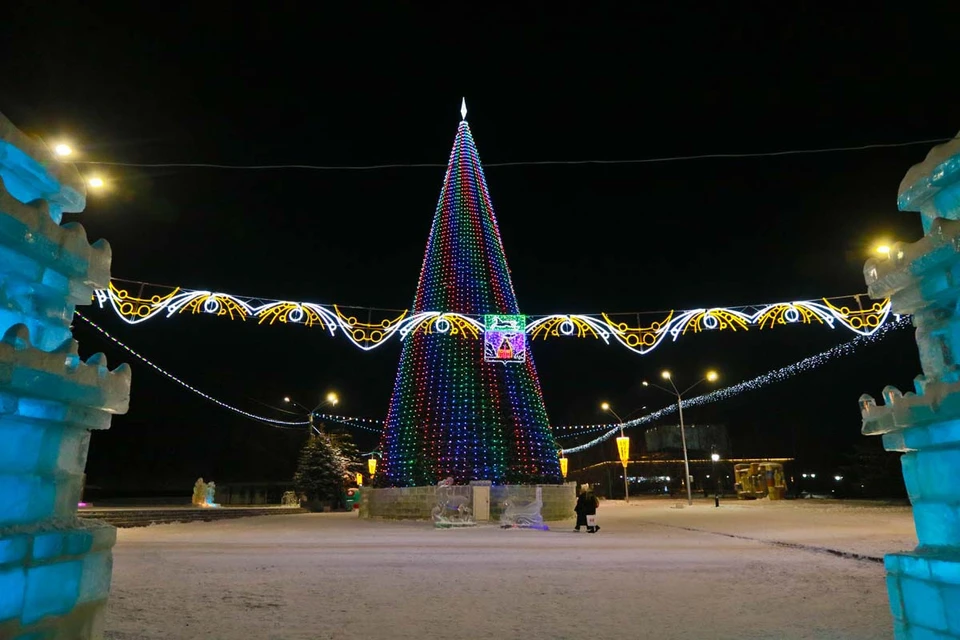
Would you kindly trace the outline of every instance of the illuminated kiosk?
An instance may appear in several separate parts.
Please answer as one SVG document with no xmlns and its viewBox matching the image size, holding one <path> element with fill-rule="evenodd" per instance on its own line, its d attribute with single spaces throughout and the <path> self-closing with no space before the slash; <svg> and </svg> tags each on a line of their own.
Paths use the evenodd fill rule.
<svg viewBox="0 0 960 640">
<path fill-rule="evenodd" d="M 60 224 L 63 212 L 80 212 L 85 206 L 85 186 L 74 165 L 58 162 L 41 142 L 28 138 L 0 114 L 0 335 L 0 525 L 0 638 L 100 639 L 111 578 L 115 527 L 94 521 L 83 521 L 76 518 L 91 430 L 109 428 L 112 414 L 127 411 L 131 370 L 124 364 L 111 372 L 102 353 L 81 361 L 69 328 L 77 304 L 90 304 L 94 289 L 108 285 L 111 249 L 104 240 L 90 245 L 82 227 L 76 223 Z"/>
<path fill-rule="evenodd" d="M 912 314 L 923 373 L 914 380 L 915 392 L 902 393 L 890 385 L 883 390 L 883 406 L 867 395 L 860 397 L 864 435 L 882 435 L 885 449 L 903 452 L 901 461 L 905 482 L 912 505 L 919 545 L 914 552 L 890 554 L 885 557 L 888 591 L 897 639 L 960 638 L 960 483 L 956 480 L 960 464 L 960 276 L 960 141 L 955 140 L 932 149 L 923 162 L 909 169 L 900 186 L 898 200 L 900 210 L 920 212 L 925 237 L 913 244 L 895 243 L 886 258 L 868 260 L 863 270 L 870 294 L 874 299 L 890 296 L 894 313 Z"/>
<path fill-rule="evenodd" d="M 460 122 L 431 228 L 412 312 L 429 316 L 405 337 L 381 444 L 382 459 L 373 490 L 365 490 L 361 514 L 372 517 L 429 518 L 436 503 L 436 485 L 450 478 L 456 489 L 475 500 L 479 490 L 483 502 L 489 499 L 489 518 L 496 519 L 508 498 L 514 501 L 535 501 L 537 485 L 541 487 L 544 519 L 569 518 L 575 499 L 573 487 L 563 485 L 557 446 L 552 435 L 539 382 L 525 331 L 526 320 L 519 310 L 486 181 L 462 105 Z M 483 323 L 464 316 L 484 316 Z"/>
</svg>

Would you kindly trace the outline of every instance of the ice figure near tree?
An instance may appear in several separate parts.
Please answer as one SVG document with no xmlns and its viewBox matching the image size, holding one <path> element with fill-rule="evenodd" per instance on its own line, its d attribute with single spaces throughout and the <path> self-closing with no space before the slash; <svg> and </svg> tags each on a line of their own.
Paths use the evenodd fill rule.
<svg viewBox="0 0 960 640">
<path fill-rule="evenodd" d="M 891 298 L 893 313 L 912 315 L 923 373 L 915 378 L 914 391 L 905 394 L 890 385 L 884 389 L 882 406 L 867 394 L 860 398 L 864 435 L 882 435 L 885 449 L 904 453 L 901 460 L 905 483 L 912 505 L 919 545 L 916 551 L 885 556 L 888 589 L 896 637 L 903 640 L 938 639 L 960 639 L 960 484 L 956 481 L 960 463 L 960 139 L 933 148 L 923 162 L 910 168 L 900 185 L 898 203 L 900 210 L 920 212 L 925 237 L 914 243 L 895 243 L 885 258 L 868 260 L 863 270 L 871 298 Z"/>
<path fill-rule="evenodd" d="M 127 412 L 131 370 L 124 364 L 111 372 L 102 352 L 81 361 L 70 327 L 76 305 L 90 304 L 94 290 L 108 286 L 111 251 L 105 240 L 90 244 L 82 227 L 74 222 L 60 225 L 64 212 L 82 212 L 86 203 L 85 185 L 74 165 L 58 162 L 44 144 L 23 134 L 0 114 L 0 372 L 0 638 L 65 638 L 85 640 L 102 637 L 103 618 L 111 581 L 112 551 L 117 531 L 110 525 L 76 518 L 91 430 L 108 428 L 113 414 Z"/>
<path fill-rule="evenodd" d="M 205 485 L 205 506 L 211 507 L 215 507 L 219 506 L 215 501 L 215 495 L 216 487 L 215 482 L 211 481 Z"/>
</svg>

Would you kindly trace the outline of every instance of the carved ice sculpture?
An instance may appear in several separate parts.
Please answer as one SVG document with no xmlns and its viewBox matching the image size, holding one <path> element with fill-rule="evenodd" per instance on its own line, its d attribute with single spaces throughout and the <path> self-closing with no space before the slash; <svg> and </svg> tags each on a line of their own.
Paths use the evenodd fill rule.
<svg viewBox="0 0 960 640">
<path fill-rule="evenodd" d="M 85 206 L 85 186 L 74 165 L 58 162 L 41 142 L 27 137 L 0 114 L 0 372 L 0 638 L 67 638 L 84 640 L 102 637 L 103 614 L 110 586 L 115 527 L 76 518 L 91 430 L 109 428 L 112 414 L 126 412 L 129 400 L 130 370 L 125 364 L 111 372 L 101 352 L 82 362 L 69 328 L 76 305 L 90 304 L 94 289 L 108 286 L 111 249 L 103 239 L 90 246 L 83 228 L 76 223 L 60 224 L 64 212 L 80 212 Z"/>
<path fill-rule="evenodd" d="M 211 481 L 205 485 L 205 502 L 203 506 L 210 507 L 216 507 L 220 506 L 215 502 L 215 497 L 216 487 L 215 482 Z"/>
<path fill-rule="evenodd" d="M 471 496 L 463 492 L 472 492 L 472 487 L 464 486 L 457 487 L 453 483 L 453 479 L 449 477 L 437 485 L 436 491 L 437 495 L 437 504 L 432 511 L 432 517 L 436 528 L 450 528 L 470 526 L 475 526 L 472 509 L 470 508 Z"/>
<path fill-rule="evenodd" d="M 912 314 L 923 373 L 915 379 L 915 391 L 904 394 L 890 385 L 883 390 L 883 404 L 878 406 L 870 395 L 860 397 L 864 435 L 882 435 L 885 449 L 903 452 L 902 469 L 913 511 L 919 545 L 915 552 L 886 555 L 887 583 L 897 639 L 960 638 L 960 484 L 957 479 L 960 468 L 960 243 L 960 139 L 931 149 L 925 161 L 909 169 L 900 186 L 898 201 L 900 210 L 920 212 L 925 236 L 915 243 L 894 243 L 887 258 L 868 260 L 863 271 L 872 298 L 890 297 L 894 313 Z"/>
<path fill-rule="evenodd" d="M 527 528 L 545 530 L 549 529 L 542 518 L 541 510 L 543 505 L 542 498 L 542 489 L 538 485 L 535 489 L 535 499 L 531 501 L 522 499 L 517 495 L 509 495 L 504 504 L 504 510 L 501 515 L 500 522 L 502 528 Z M 514 491 L 520 488 L 509 487 Z"/>
</svg>

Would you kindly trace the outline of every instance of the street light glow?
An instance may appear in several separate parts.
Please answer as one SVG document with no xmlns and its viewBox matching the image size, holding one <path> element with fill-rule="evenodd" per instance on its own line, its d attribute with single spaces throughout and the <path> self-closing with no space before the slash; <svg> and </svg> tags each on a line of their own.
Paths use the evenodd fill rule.
<svg viewBox="0 0 960 640">
<path fill-rule="evenodd" d="M 711 454 L 711 460 L 714 462 L 716 462 L 720 460 L 720 456 L 718 453 L 715 453 Z"/>
<path fill-rule="evenodd" d="M 649 386 L 649 383 L 646 381 L 642 381 L 642 386 L 647 387 Z"/>
<path fill-rule="evenodd" d="M 708 371 L 706 375 L 706 379 L 710 382 L 715 382 L 718 378 L 719 377 L 717 372 L 712 370 Z"/>
<path fill-rule="evenodd" d="M 610 409 L 610 404 L 606 402 L 603 402 L 600 406 L 603 411 L 609 411 Z"/>
<path fill-rule="evenodd" d="M 289 403 L 291 402 L 291 398 L 287 396 L 286 395 L 283 399 L 285 403 Z"/>
<path fill-rule="evenodd" d="M 59 143 L 54 148 L 54 152 L 59 156 L 63 157 L 68 156 L 72 153 L 72 148 L 68 145 L 63 143 Z"/>
<path fill-rule="evenodd" d="M 661 374 L 662 378 L 667 380 L 671 379 L 671 375 L 670 371 L 666 370 L 664 370 Z"/>
<path fill-rule="evenodd" d="M 336 393 L 332 392 L 331 392 L 327 394 L 326 399 L 330 404 L 335 406 L 339 401 L 339 399 Z"/>
<path fill-rule="evenodd" d="M 100 188 L 104 186 L 104 181 L 99 177 L 92 177 L 87 180 L 89 186 L 95 188 Z"/>
<path fill-rule="evenodd" d="M 876 247 L 876 252 L 882 255 L 888 256 L 891 250 L 890 245 L 882 244 Z"/>
</svg>

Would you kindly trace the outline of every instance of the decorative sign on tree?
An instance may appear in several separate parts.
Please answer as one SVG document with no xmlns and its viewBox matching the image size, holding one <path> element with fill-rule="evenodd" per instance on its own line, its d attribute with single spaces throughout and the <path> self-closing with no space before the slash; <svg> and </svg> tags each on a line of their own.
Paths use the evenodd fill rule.
<svg viewBox="0 0 960 640">
<path fill-rule="evenodd" d="M 489 362 L 526 362 L 526 315 L 485 315 L 484 350 L 484 361 Z"/>
</svg>

